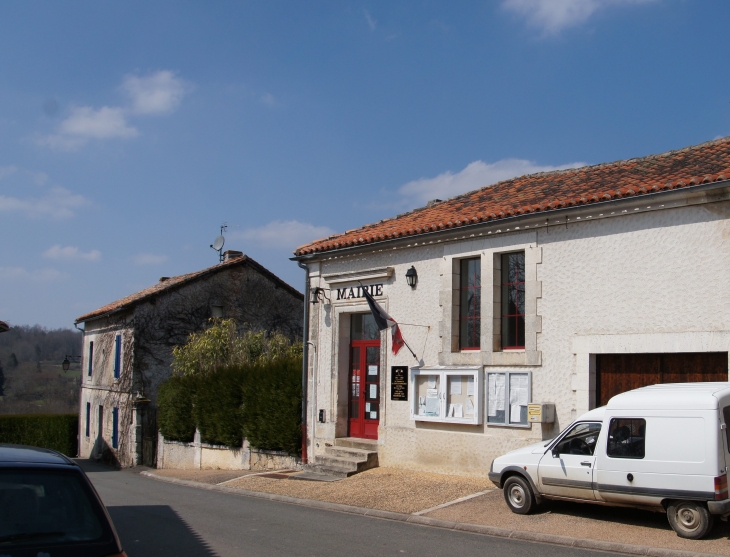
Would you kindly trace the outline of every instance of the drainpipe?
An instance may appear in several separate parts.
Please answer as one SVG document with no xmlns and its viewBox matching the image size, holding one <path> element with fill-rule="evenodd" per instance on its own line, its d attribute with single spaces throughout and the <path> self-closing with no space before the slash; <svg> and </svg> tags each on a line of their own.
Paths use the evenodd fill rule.
<svg viewBox="0 0 730 557">
<path fill-rule="evenodd" d="M 304 321 L 303 326 L 303 352 L 302 375 L 302 412 L 301 416 L 302 428 L 302 463 L 307 465 L 307 408 L 308 386 L 308 357 L 309 335 L 309 284 L 310 282 L 308 266 L 300 261 L 297 261 L 298 266 L 305 270 L 305 278 L 304 301 L 303 317 Z"/>
</svg>

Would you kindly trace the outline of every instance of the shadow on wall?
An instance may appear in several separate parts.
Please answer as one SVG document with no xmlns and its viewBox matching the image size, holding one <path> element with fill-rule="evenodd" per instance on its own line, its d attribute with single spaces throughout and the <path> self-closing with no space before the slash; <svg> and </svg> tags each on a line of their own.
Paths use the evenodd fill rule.
<svg viewBox="0 0 730 557">
<path fill-rule="evenodd" d="M 150 506 L 117 506 L 107 507 L 121 541 L 123 549 L 129 557 L 147 557 L 153 555 L 166 555 L 180 557 L 219 557 L 199 535 L 170 507 L 165 505 L 152 505 Z"/>
<path fill-rule="evenodd" d="M 89 460 L 97 460 L 106 465 L 114 467 L 116 469 L 120 469 L 121 467 L 120 463 L 114 451 L 109 446 L 106 440 L 99 436 L 96 439 L 90 455 L 88 456 Z"/>
</svg>

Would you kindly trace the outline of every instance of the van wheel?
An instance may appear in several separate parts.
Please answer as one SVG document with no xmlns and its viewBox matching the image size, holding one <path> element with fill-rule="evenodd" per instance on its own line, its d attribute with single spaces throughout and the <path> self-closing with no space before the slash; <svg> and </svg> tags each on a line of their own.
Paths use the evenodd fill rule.
<svg viewBox="0 0 730 557">
<path fill-rule="evenodd" d="M 513 512 L 519 514 L 529 514 L 535 507 L 535 497 L 529 484 L 525 479 L 520 476 L 511 476 L 505 482 L 503 488 L 503 492 L 506 503 Z"/>
<path fill-rule="evenodd" d="M 671 526 L 679 537 L 690 539 L 699 539 L 705 536 L 712 528 L 714 519 L 706 507 L 699 503 L 690 501 L 674 501 L 669 504 L 667 511 L 668 519 Z"/>
</svg>

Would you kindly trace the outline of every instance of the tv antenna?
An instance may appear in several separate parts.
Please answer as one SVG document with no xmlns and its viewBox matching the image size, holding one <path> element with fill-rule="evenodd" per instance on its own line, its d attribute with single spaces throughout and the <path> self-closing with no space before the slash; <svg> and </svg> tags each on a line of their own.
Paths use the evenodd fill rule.
<svg viewBox="0 0 730 557">
<path fill-rule="evenodd" d="M 222 249 L 225 243 L 225 239 L 223 234 L 229 226 L 224 222 L 220 228 L 220 234 L 209 247 L 217 251 L 218 251 L 219 257 L 219 262 L 223 262 L 224 258 Z"/>
</svg>

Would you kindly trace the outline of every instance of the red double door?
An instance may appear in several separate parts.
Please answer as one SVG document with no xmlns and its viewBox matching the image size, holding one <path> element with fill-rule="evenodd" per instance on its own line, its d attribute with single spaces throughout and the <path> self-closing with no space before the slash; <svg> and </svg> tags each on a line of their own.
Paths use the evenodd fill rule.
<svg viewBox="0 0 730 557">
<path fill-rule="evenodd" d="M 380 411 L 380 340 L 352 340 L 350 350 L 350 380 L 349 421 L 348 436 L 370 439 L 377 439 Z"/>
</svg>

